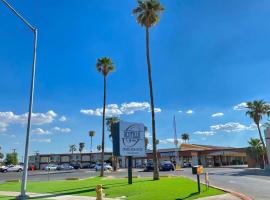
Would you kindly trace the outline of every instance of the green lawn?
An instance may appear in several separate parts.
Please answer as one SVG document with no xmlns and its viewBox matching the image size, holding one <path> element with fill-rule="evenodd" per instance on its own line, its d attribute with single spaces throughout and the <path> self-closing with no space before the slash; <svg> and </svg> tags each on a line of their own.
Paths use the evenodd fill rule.
<svg viewBox="0 0 270 200">
<path fill-rule="evenodd" d="M 16 198 L 14 197 L 0 196 L 0 200 L 16 200 Z M 40 200 L 42 199 L 33 198 L 36 200 Z M 43 200 L 44 200 L 44 199 L 43 198 Z"/>
<path fill-rule="evenodd" d="M 193 199 L 200 197 L 222 194 L 225 192 L 212 188 L 205 192 L 205 186 L 201 185 L 202 191 L 201 195 L 197 193 L 197 183 L 189 179 L 181 177 L 166 178 L 162 178 L 158 181 L 153 181 L 149 178 L 143 178 L 133 179 L 133 185 L 127 185 L 127 179 L 104 179 L 97 177 L 88 179 L 75 181 L 61 181 L 39 182 L 28 182 L 28 192 L 45 193 L 49 193 L 67 195 L 92 196 L 95 196 L 95 186 L 98 184 L 102 184 L 106 195 L 106 197 L 114 197 L 127 196 L 129 200 L 142 200 L 140 199 L 149 200 L 170 200 Z M 20 191 L 20 183 L 6 183 L 4 184 L 0 184 L 0 191 Z M 0 200 L 4 199 L 0 197 Z"/>
</svg>

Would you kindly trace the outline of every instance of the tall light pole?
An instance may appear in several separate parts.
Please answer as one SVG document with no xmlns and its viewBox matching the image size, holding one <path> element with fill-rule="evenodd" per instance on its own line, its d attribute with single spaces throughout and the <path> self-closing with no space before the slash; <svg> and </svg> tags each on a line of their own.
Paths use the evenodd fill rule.
<svg viewBox="0 0 270 200">
<path fill-rule="evenodd" d="M 17 198 L 17 199 L 21 199 L 23 200 L 27 198 L 26 191 L 28 163 L 29 140 L 29 139 L 31 128 L 31 120 L 33 103 L 34 91 L 35 77 L 36 59 L 37 39 L 37 29 L 34 27 L 17 12 L 6 0 L 2 0 L 2 1 L 18 18 L 23 21 L 24 24 L 33 32 L 34 36 L 33 58 L 32 67 L 31 84 L 30 91 L 29 108 L 27 125 L 26 138 L 25 146 L 24 161 L 24 167 L 22 179 L 21 188 L 21 193 Z"/>
</svg>

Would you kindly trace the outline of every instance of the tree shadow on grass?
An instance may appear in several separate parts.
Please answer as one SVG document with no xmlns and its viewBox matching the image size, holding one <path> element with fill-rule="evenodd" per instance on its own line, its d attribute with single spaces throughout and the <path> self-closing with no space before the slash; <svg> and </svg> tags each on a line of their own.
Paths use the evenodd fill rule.
<svg viewBox="0 0 270 200">
<path fill-rule="evenodd" d="M 183 198 L 178 198 L 174 200 L 182 200 L 189 199 L 191 197 L 199 195 L 199 192 L 196 192 L 192 193 L 187 196 Z"/>
<path fill-rule="evenodd" d="M 51 194 L 46 194 L 30 198 L 33 199 L 47 198 L 54 197 L 68 195 L 78 195 L 78 196 L 83 193 L 86 193 L 95 192 L 95 186 L 91 185 L 89 187 L 85 187 L 73 188 L 63 190 L 53 191 L 53 193 Z M 108 188 L 109 189 L 116 187 L 127 186 L 130 184 L 126 183 L 110 183 L 108 184 L 104 184 L 103 188 L 104 188 L 105 192 Z M 135 182 L 132 184 L 137 184 L 137 183 L 153 181 L 154 180 L 140 180 Z"/>
<path fill-rule="evenodd" d="M 35 197 L 30 198 L 32 199 L 48 198 L 54 197 L 68 195 L 78 195 L 82 193 L 91 192 L 95 191 L 95 188 L 91 188 L 87 189 L 81 190 L 76 190 L 68 192 L 59 193 L 49 194 L 39 195 Z"/>
<path fill-rule="evenodd" d="M 128 181 L 125 183 L 113 183 L 103 184 L 103 188 L 105 189 L 109 189 L 115 187 L 125 186 L 129 186 Z M 140 181 L 133 182 L 133 184 L 132 185 L 144 182 L 149 182 L 154 180 L 138 180 Z"/>
</svg>

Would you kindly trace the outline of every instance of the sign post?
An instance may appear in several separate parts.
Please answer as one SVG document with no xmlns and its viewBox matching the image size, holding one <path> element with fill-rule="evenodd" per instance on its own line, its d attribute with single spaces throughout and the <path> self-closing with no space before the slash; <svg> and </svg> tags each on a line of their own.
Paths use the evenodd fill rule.
<svg viewBox="0 0 270 200">
<path fill-rule="evenodd" d="M 200 174 L 197 174 L 197 178 L 198 190 L 199 194 L 201 192 L 200 183 Z"/>
<path fill-rule="evenodd" d="M 113 155 L 115 156 L 119 156 L 128 157 L 128 183 L 132 185 L 132 158 L 135 157 L 144 157 L 145 155 L 145 128 L 144 124 L 140 123 L 135 123 L 129 122 L 121 121 L 113 124 L 112 129 L 112 133 L 113 139 L 112 137 L 113 145 Z"/>
<path fill-rule="evenodd" d="M 128 184 L 132 184 L 132 156 L 128 156 Z"/>
<path fill-rule="evenodd" d="M 197 176 L 198 191 L 200 193 L 201 192 L 200 183 L 200 176 L 203 172 L 203 167 L 198 165 L 199 166 L 193 166 L 192 169 L 192 174 L 198 175 Z"/>
<path fill-rule="evenodd" d="M 269 165 L 270 161 L 270 128 L 268 127 L 265 131 L 265 137 L 266 145 L 267 153 L 266 151 L 268 163 L 265 167 L 265 169 L 270 170 L 270 163 Z"/>
</svg>

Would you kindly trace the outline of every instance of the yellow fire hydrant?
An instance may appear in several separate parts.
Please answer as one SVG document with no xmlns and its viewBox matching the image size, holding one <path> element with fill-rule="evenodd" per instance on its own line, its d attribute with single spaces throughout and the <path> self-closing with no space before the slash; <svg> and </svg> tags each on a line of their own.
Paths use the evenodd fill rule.
<svg viewBox="0 0 270 200">
<path fill-rule="evenodd" d="M 104 197 L 102 185 L 97 185 L 96 188 L 96 200 L 103 200 L 103 195 Z"/>
</svg>

